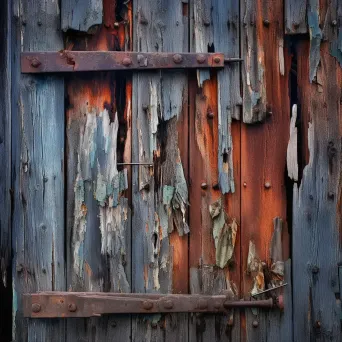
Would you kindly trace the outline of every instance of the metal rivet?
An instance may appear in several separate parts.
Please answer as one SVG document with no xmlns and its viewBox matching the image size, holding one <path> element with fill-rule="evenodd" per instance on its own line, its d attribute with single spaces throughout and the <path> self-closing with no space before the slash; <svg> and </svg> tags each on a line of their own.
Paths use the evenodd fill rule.
<svg viewBox="0 0 342 342">
<path fill-rule="evenodd" d="M 271 183 L 269 182 L 265 182 L 264 187 L 267 189 L 271 188 Z"/>
<path fill-rule="evenodd" d="M 254 328 L 257 328 L 259 326 L 259 322 L 256 320 L 254 320 L 252 324 Z"/>
<path fill-rule="evenodd" d="M 201 64 L 203 64 L 206 60 L 206 56 L 203 54 L 198 54 L 196 58 L 198 63 Z"/>
<path fill-rule="evenodd" d="M 35 68 L 38 68 L 41 64 L 41 63 L 37 58 L 33 58 L 31 62 L 31 66 Z"/>
<path fill-rule="evenodd" d="M 179 54 L 175 54 L 174 56 L 173 54 L 173 59 L 174 63 L 178 64 L 182 63 L 183 59 L 183 57 Z"/>
<path fill-rule="evenodd" d="M 172 300 L 167 300 L 166 302 L 165 300 L 164 307 L 166 309 L 172 309 L 173 308 L 173 304 Z"/>
<path fill-rule="evenodd" d="M 213 119 L 214 118 L 214 114 L 210 109 L 207 113 L 207 118 L 209 119 Z"/>
<path fill-rule="evenodd" d="M 117 28 L 119 27 L 119 23 L 118 22 L 114 22 L 114 27 Z"/>
<path fill-rule="evenodd" d="M 244 187 L 247 187 L 247 183 L 245 181 L 243 184 Z"/>
<path fill-rule="evenodd" d="M 122 62 L 123 65 L 126 66 L 130 66 L 132 64 L 132 60 L 128 57 L 125 57 Z"/>
<path fill-rule="evenodd" d="M 337 20 L 333 20 L 331 23 L 331 24 L 333 27 L 337 26 Z"/>
<path fill-rule="evenodd" d="M 68 306 L 68 310 L 71 312 L 75 312 L 77 309 L 77 305 L 74 303 L 70 303 Z"/>
<path fill-rule="evenodd" d="M 270 23 L 270 21 L 266 19 L 264 20 L 263 21 L 264 26 L 269 27 Z"/>
<path fill-rule="evenodd" d="M 32 312 L 37 313 L 41 311 L 41 305 L 37 303 L 33 303 L 35 304 L 32 304 Z"/>
<path fill-rule="evenodd" d="M 215 56 L 213 60 L 214 60 L 215 63 L 220 63 L 221 62 L 221 58 L 219 56 Z"/>
<path fill-rule="evenodd" d="M 208 303 L 207 300 L 203 299 L 200 299 L 198 303 L 198 308 L 202 310 L 206 309 L 208 307 Z"/>
<path fill-rule="evenodd" d="M 142 305 L 145 310 L 151 310 L 153 306 L 153 303 L 150 301 L 144 301 Z"/>
<path fill-rule="evenodd" d="M 202 189 L 204 190 L 208 188 L 208 187 L 207 183 L 202 183 L 201 186 Z"/>
</svg>

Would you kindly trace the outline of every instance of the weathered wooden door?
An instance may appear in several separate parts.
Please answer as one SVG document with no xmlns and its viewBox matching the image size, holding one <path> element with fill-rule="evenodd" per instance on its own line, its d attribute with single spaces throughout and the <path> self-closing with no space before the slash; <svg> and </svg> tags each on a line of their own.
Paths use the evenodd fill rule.
<svg viewBox="0 0 342 342">
<path fill-rule="evenodd" d="M 0 293 L 13 301 L 13 341 L 326 341 L 340 341 L 340 310 L 338 264 L 340 258 L 341 152 L 341 112 L 342 6 L 339 0 L 278 0 L 12 0 L 6 0 L 0 22 L 3 38 L 7 36 L 7 44 L 1 44 L 1 84 L 0 103 L 2 112 L 0 154 L 9 166 L 0 178 L 0 267 L 3 284 Z M 123 293 L 225 294 L 229 300 L 256 300 L 284 295 L 285 309 L 259 309 L 229 310 L 223 314 L 170 313 L 110 315 L 88 318 L 23 318 L 23 295 L 38 291 L 108 292 Z M 123 62 L 127 70 L 36 74 L 21 74 L 20 52 L 63 51 L 67 68 L 78 69 L 72 53 L 78 51 L 121 51 L 183 53 L 223 53 L 227 62 L 223 68 L 136 71 L 130 69 L 130 61 Z M 39 69 L 44 61 L 31 59 L 31 67 Z"/>
</svg>

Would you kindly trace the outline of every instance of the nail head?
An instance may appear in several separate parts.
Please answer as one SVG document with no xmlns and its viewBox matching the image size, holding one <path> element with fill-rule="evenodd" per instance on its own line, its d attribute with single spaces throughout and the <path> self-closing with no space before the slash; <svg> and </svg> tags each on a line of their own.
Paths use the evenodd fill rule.
<svg viewBox="0 0 342 342">
<path fill-rule="evenodd" d="M 37 313 L 41 311 L 41 305 L 37 303 L 33 303 L 35 304 L 32 304 L 32 312 Z"/>
</svg>

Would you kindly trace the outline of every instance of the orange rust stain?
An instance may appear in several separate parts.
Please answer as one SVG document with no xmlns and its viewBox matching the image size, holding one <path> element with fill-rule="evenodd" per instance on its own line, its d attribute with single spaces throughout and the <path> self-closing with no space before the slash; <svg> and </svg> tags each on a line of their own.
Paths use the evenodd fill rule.
<svg viewBox="0 0 342 342">
<path fill-rule="evenodd" d="M 87 214 L 87 206 L 83 203 L 82 202 L 81 208 L 82 216 L 86 216 Z"/>
<path fill-rule="evenodd" d="M 84 267 L 85 271 L 90 279 L 92 276 L 92 271 L 90 266 L 85 260 L 84 265 Z"/>
<path fill-rule="evenodd" d="M 148 233 L 149 231 L 149 226 L 147 221 L 145 224 L 145 232 Z"/>
<path fill-rule="evenodd" d="M 145 264 L 144 267 L 144 277 L 145 289 L 149 288 L 148 287 L 148 272 L 149 274 L 148 269 L 149 266 Z"/>
</svg>

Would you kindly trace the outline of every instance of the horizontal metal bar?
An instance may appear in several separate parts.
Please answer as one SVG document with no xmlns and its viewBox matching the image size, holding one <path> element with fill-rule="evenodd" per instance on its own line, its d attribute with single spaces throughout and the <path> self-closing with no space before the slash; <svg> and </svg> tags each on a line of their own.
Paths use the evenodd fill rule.
<svg viewBox="0 0 342 342">
<path fill-rule="evenodd" d="M 230 308 L 272 308 L 278 304 L 283 304 L 282 300 L 275 301 L 271 298 L 266 300 L 257 300 L 245 301 L 247 300 L 234 301 L 228 300 L 225 295 L 216 295 L 212 296 L 204 295 L 154 294 L 128 294 L 114 293 L 74 292 L 39 292 L 39 293 L 23 295 L 24 313 L 24 317 L 41 318 L 85 317 L 100 316 L 104 314 L 153 313 L 176 312 L 224 312 Z"/>
<path fill-rule="evenodd" d="M 106 51 L 73 51 L 63 50 L 58 52 L 25 52 L 21 53 L 21 71 L 24 73 L 42 73 L 100 71 L 121 70 L 137 70 L 185 68 L 222 68 L 224 63 L 237 62 L 242 60 L 239 58 L 225 58 L 223 53 L 156 53 L 128 52 Z"/>
</svg>

